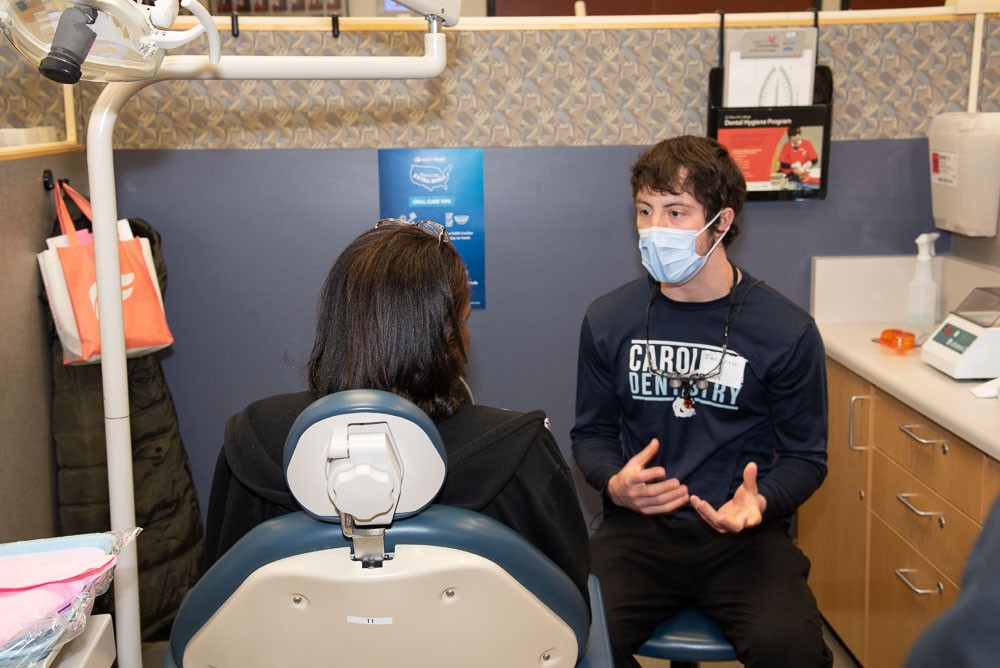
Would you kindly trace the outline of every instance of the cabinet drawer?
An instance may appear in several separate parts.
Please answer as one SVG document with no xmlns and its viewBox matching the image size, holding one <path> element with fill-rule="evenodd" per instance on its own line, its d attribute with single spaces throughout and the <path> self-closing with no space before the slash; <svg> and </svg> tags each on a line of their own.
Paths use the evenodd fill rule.
<svg viewBox="0 0 1000 668">
<path fill-rule="evenodd" d="M 957 600 L 958 587 L 932 565 L 874 514 L 872 518 L 871 587 L 867 668 L 897 668 L 902 665 L 907 654 L 915 641 L 928 624 Z"/>
<path fill-rule="evenodd" d="M 873 462 L 872 508 L 875 513 L 954 582 L 960 582 L 965 560 L 980 530 L 980 526 L 881 453 L 876 452 Z"/>
<path fill-rule="evenodd" d="M 1000 494 L 1000 462 L 992 458 L 987 456 L 986 461 L 984 484 L 984 490 L 983 521 L 987 517 L 992 506 L 995 501 Z"/>
<path fill-rule="evenodd" d="M 983 453 L 923 416 L 880 391 L 877 396 L 874 443 L 877 448 L 977 522 L 983 522 L 983 482 L 985 459 Z"/>
</svg>

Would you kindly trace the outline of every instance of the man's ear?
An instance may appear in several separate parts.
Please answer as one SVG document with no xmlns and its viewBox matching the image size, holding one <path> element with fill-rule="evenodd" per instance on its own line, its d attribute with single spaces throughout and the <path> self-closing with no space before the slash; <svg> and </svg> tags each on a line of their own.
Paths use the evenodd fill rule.
<svg viewBox="0 0 1000 668">
<path fill-rule="evenodd" d="M 730 206 L 723 209 L 718 218 L 715 225 L 716 230 L 721 233 L 727 231 L 732 224 L 735 218 L 735 212 Z"/>
</svg>

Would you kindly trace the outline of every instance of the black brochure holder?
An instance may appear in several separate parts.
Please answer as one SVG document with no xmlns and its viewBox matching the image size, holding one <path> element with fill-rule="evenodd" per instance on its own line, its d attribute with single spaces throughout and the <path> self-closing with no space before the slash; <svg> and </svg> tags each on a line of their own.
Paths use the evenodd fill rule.
<svg viewBox="0 0 1000 668">
<path fill-rule="evenodd" d="M 832 71 L 828 66 L 818 65 L 815 69 L 812 105 L 769 107 L 726 107 L 722 106 L 724 79 L 723 67 L 712 68 L 709 77 L 707 135 L 725 144 L 743 172 L 748 186 L 747 200 L 825 200 L 829 185 L 829 162 L 833 104 L 833 82 Z M 803 137 L 817 149 L 819 169 L 803 179 L 782 172 L 779 162 L 780 152 L 787 140 L 787 129 L 792 125 L 801 127 Z M 722 59 L 722 36 L 724 32 L 724 15 L 720 14 L 720 63 Z"/>
</svg>

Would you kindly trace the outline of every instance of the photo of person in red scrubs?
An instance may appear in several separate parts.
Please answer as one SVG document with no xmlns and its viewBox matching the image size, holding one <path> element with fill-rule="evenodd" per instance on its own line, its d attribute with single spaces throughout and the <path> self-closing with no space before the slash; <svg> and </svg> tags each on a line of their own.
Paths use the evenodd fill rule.
<svg viewBox="0 0 1000 668">
<path fill-rule="evenodd" d="M 810 140 L 802 138 L 802 128 L 798 125 L 790 125 L 787 130 L 788 142 L 783 146 L 779 155 L 779 168 L 789 181 L 809 185 L 818 185 L 819 179 L 812 170 L 818 166 L 819 155 Z"/>
</svg>

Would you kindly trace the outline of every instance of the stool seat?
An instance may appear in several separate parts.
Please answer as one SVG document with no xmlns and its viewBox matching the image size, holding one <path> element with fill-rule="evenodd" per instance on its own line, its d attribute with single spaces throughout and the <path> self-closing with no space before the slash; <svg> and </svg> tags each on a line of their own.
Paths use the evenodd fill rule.
<svg viewBox="0 0 1000 668">
<path fill-rule="evenodd" d="M 701 661 L 722 661 L 733 660 L 737 658 L 735 650 L 716 625 L 700 611 L 695 608 L 684 608 L 658 626 L 650 638 L 636 651 L 637 655 L 645 657 L 694 662 Z"/>
</svg>

